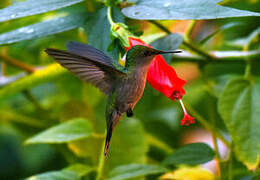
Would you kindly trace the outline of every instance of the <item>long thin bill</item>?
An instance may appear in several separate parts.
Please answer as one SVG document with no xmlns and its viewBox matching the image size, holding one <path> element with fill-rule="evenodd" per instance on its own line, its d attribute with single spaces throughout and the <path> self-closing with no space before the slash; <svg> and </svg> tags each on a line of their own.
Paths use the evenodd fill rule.
<svg viewBox="0 0 260 180">
<path fill-rule="evenodd" d="M 162 51 L 158 54 L 162 54 L 173 53 L 181 53 L 183 51 L 179 50 L 174 50 L 176 51 Z"/>
</svg>

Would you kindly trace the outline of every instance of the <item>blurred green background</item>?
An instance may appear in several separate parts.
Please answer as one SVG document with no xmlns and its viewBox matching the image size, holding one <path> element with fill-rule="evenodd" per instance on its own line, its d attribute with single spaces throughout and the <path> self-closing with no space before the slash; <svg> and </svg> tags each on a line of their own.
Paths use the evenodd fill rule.
<svg viewBox="0 0 260 180">
<path fill-rule="evenodd" d="M 179 21 L 170 17 L 166 20 L 155 19 L 161 14 L 151 10 L 152 20 L 126 17 L 130 16 L 124 8 L 131 7 L 138 9 L 134 4 L 144 6 L 144 12 L 150 9 L 142 4 L 148 1 L 130 1 L 74 0 L 70 1 L 62 0 L 29 0 L 25 1 L 13 0 L 0 0 L 0 50 L 0 180 L 24 179 L 31 176 L 36 179 L 160 179 L 185 179 L 189 180 L 204 179 L 257 179 L 260 149 L 259 118 L 260 87 L 259 80 L 260 56 L 259 47 L 260 20 L 259 15 L 244 17 L 236 17 L 236 13 L 231 11 L 227 18 L 218 19 L 214 18 L 200 18 L 200 14 L 196 14 L 200 4 L 206 2 L 201 0 L 190 11 L 192 16 L 188 15 Z M 103 158 L 103 146 L 105 127 L 105 107 L 106 97 L 97 89 L 83 82 L 54 62 L 43 50 L 49 48 L 66 49 L 67 41 L 76 41 L 90 44 L 107 53 L 116 60 L 119 58 L 120 46 L 119 40 L 113 41 L 113 50 L 109 52 L 108 47 L 111 43 L 110 26 L 107 17 L 107 6 L 113 7 L 113 21 L 125 23 L 131 31 L 153 46 L 160 49 L 170 49 L 178 44 L 178 48 L 184 51 L 183 55 L 174 57 L 165 57 L 166 61 L 175 68 L 179 76 L 187 81 L 185 88 L 186 94 L 183 98 L 189 112 L 195 117 L 196 123 L 188 127 L 179 125 L 183 115 L 178 101 L 172 101 L 156 91 L 147 83 L 144 94 L 135 109 L 133 118 L 123 118 L 114 132 L 109 157 Z M 210 0 L 223 6 L 253 12 L 260 12 L 260 0 L 229 0 L 221 1 Z M 191 146 L 189 150 L 181 149 L 184 144 L 203 142 L 209 144 L 212 148 L 202 146 L 197 149 Z M 171 158 L 178 149 L 183 156 L 178 159 Z M 152 0 L 151 4 L 162 3 L 166 9 L 167 2 Z M 232 107 L 236 110 L 230 112 L 222 111 Z M 200 165 L 215 158 L 211 164 Z M 192 3 L 188 0 L 179 3 L 185 8 L 184 2 Z M 210 54 L 214 59 L 208 59 L 205 55 Z M 166 28 L 172 35 L 168 34 L 160 25 Z M 211 11 L 211 4 L 204 6 Z M 239 99 L 236 103 L 232 103 L 235 98 Z M 234 114 L 228 118 L 228 113 Z M 230 96 L 237 93 L 237 97 Z"/>
</svg>

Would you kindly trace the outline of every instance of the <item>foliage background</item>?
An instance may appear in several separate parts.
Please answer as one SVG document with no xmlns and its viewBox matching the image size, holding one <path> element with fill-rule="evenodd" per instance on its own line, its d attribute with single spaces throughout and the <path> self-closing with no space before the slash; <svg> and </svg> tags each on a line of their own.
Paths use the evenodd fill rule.
<svg viewBox="0 0 260 180">
<path fill-rule="evenodd" d="M 28 177 L 39 179 L 135 179 L 214 179 L 213 177 L 220 179 L 259 179 L 260 130 L 260 118 L 259 44 L 260 20 L 259 16 L 260 8 L 260 0 L 199 0 L 195 1 L 187 0 L 181 2 L 152 0 L 107 1 L 97 0 L 46 0 L 38 1 L 0 0 L 0 67 L 0 179 L 19 179 Z M 181 77 L 188 81 L 184 98 L 189 111 L 195 118 L 197 123 L 189 127 L 180 127 L 182 115 L 179 105 L 155 91 L 147 84 L 144 95 L 136 107 L 134 118 L 123 118 L 116 129 L 112 139 L 110 154 L 106 159 L 103 155 L 103 147 L 105 124 L 104 113 L 106 98 L 98 90 L 87 84 L 82 82 L 70 73 L 53 62 L 43 50 L 48 47 L 64 49 L 67 42 L 72 40 L 90 44 L 105 52 L 115 59 L 119 59 L 120 45 L 119 40 L 113 41 L 112 51 L 107 50 L 111 43 L 110 26 L 107 16 L 107 6 L 113 7 L 113 21 L 126 23 L 133 33 L 140 35 L 143 40 L 160 49 L 170 49 L 179 48 L 185 51 L 180 56 L 166 57 L 167 62 L 174 66 Z M 200 165 L 213 159 L 215 157 L 215 165 L 210 171 L 202 169 Z M 192 142 L 208 142 L 212 148 L 204 144 L 183 145 Z M 209 168 L 209 164 L 202 167 Z"/>
</svg>

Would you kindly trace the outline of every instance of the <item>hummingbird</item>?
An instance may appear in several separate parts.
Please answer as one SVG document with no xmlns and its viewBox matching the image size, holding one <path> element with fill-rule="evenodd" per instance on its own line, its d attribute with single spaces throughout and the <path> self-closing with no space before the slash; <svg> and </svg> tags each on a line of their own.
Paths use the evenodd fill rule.
<svg viewBox="0 0 260 180">
<path fill-rule="evenodd" d="M 115 63 L 111 58 L 101 51 L 89 45 L 76 42 L 68 42 L 67 47 L 68 51 L 59 50 L 57 49 L 48 48 L 44 51 L 56 60 L 60 64 L 76 75 L 78 77 L 84 81 L 93 85 L 102 91 L 106 95 L 108 96 L 105 114 L 106 119 L 107 131 L 104 151 L 104 155 L 107 156 L 113 131 L 120 120 L 121 116 L 126 112 L 127 117 L 133 116 L 133 109 L 142 96 L 145 88 L 147 72 L 150 64 L 156 55 L 170 53 L 179 53 L 182 51 L 163 51 L 140 45 L 133 46 L 127 53 L 126 56 L 125 66 L 123 67 Z"/>
</svg>

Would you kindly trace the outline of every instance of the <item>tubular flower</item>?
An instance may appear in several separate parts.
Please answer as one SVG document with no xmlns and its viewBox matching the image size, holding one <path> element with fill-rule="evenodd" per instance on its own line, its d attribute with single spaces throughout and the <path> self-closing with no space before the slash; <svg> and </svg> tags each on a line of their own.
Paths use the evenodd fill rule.
<svg viewBox="0 0 260 180">
<path fill-rule="evenodd" d="M 195 123 L 194 118 L 189 115 L 183 103 L 181 98 L 185 93 L 183 86 L 185 85 L 186 81 L 178 77 L 176 71 L 171 66 L 166 63 L 162 55 L 157 55 L 152 62 L 148 70 L 147 76 L 147 80 L 150 85 L 155 89 L 163 94 L 168 98 L 172 99 L 173 100 L 177 99 L 179 101 L 184 112 L 184 117 L 181 121 L 181 125 L 186 125 L 186 126 L 192 123 Z M 130 37 L 129 38 L 129 47 L 126 47 L 127 52 L 132 46 L 138 45 L 142 45 L 150 47 L 152 47 L 146 44 L 141 40 L 136 38 Z"/>
</svg>

